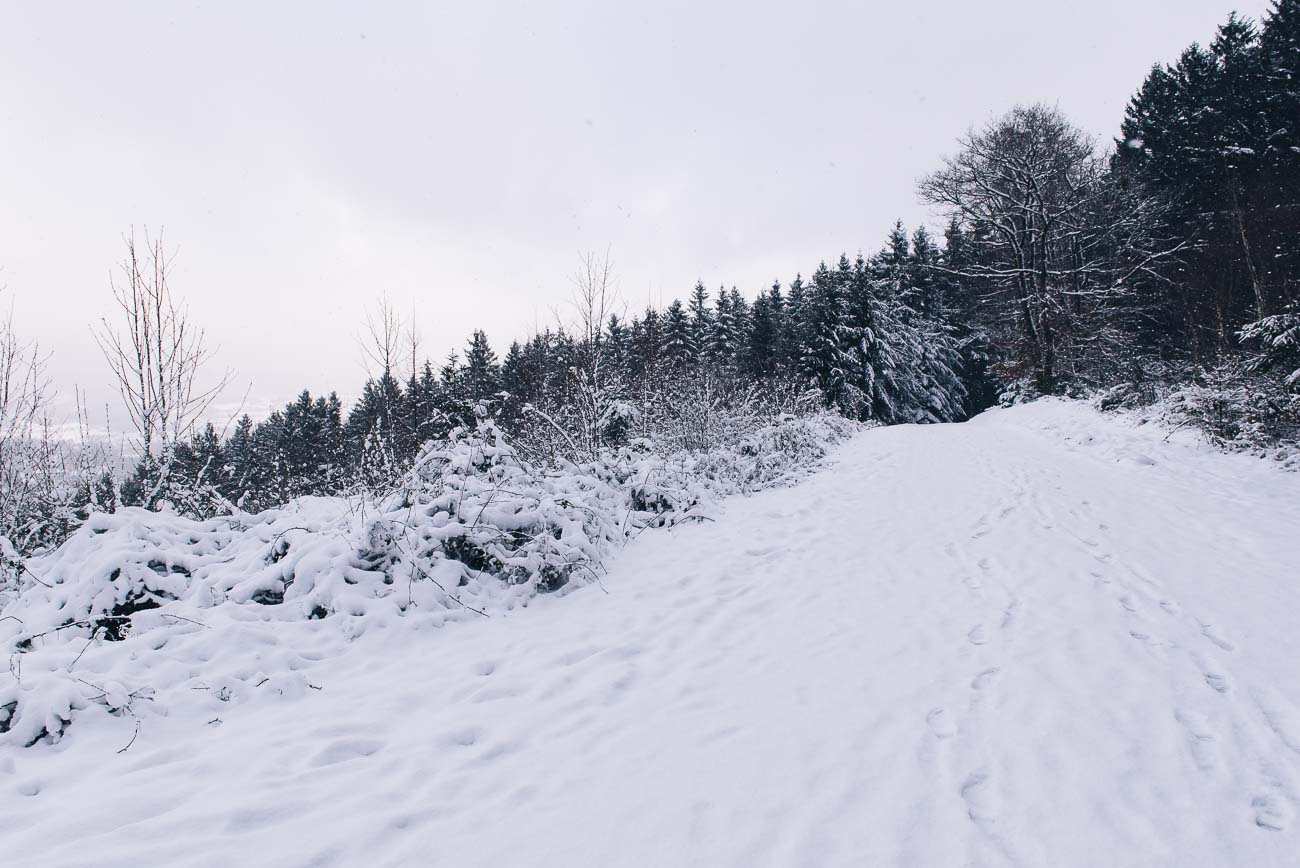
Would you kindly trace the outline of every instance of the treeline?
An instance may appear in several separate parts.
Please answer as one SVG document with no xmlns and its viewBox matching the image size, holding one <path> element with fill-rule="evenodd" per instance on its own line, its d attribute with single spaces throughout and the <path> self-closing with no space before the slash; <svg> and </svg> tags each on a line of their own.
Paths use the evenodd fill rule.
<svg viewBox="0 0 1300 868">
<path fill-rule="evenodd" d="M 1285 310 L 1300 297 L 1300 3 L 1282 0 L 1259 27 L 1233 15 L 1208 46 L 1190 45 L 1174 64 L 1154 68 L 1128 107 L 1111 169 L 1125 182 L 1161 204 L 1159 233 L 1184 242 L 1179 252 L 1139 284 L 1152 314 L 1141 333 L 1146 346 L 1161 347 L 1172 344 L 1200 362 L 1236 345 L 1236 332 L 1247 323 Z"/>
<path fill-rule="evenodd" d="M 223 439 L 212 425 L 177 444 L 163 461 L 142 461 L 120 493 L 124 504 L 155 506 L 163 500 L 200 515 L 227 509 L 259 510 L 304 495 L 328 495 L 384 485 L 409 466 L 423 444 L 489 414 L 535 458 L 571 460 L 648 435 L 667 448 L 707 449 L 715 445 L 727 417 L 752 412 L 767 416 L 818 404 L 853 418 L 895 422 L 953 421 L 979 410 L 989 390 L 981 376 L 984 347 L 976 336 L 953 325 L 945 298 L 953 283 L 942 277 L 943 252 L 920 227 L 909 238 L 900 223 L 878 255 L 820 265 L 806 281 L 799 275 L 784 287 L 778 282 L 749 301 L 735 288 L 710 291 L 698 282 L 687 299 L 631 316 L 604 312 L 614 304 L 606 263 L 588 262 L 577 326 L 549 329 L 508 347 L 500 358 L 482 331 L 474 332 L 462 354 L 453 353 L 436 370 L 429 360 L 400 372 L 389 366 L 366 382 L 360 397 L 346 413 L 337 395 L 315 396 L 307 392 L 258 423 L 245 414 Z M 374 357 L 391 360 L 397 323 L 391 322 Z"/>
</svg>

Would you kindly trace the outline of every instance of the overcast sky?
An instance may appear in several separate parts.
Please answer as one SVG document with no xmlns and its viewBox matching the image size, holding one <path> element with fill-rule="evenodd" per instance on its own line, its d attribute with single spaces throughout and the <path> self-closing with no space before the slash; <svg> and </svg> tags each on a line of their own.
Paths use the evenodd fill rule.
<svg viewBox="0 0 1300 868">
<path fill-rule="evenodd" d="M 65 398 L 79 384 L 97 405 L 114 398 L 89 325 L 111 311 L 108 277 L 129 227 L 165 227 L 167 244 L 179 250 L 172 285 L 219 348 L 218 362 L 234 371 L 255 415 L 307 388 L 355 395 L 365 375 L 355 337 L 364 311 L 382 293 L 416 318 L 427 354 L 438 360 L 481 326 L 500 352 L 565 303 L 580 251 L 610 249 L 623 297 L 634 310 L 686 294 L 697 278 L 752 292 L 842 252 L 875 251 L 894 220 L 938 222 L 916 201 L 914 186 L 964 131 L 1019 102 L 1052 101 L 1099 138 L 1115 135 L 1126 102 L 1153 63 L 1173 60 L 1190 41 L 1207 42 L 1232 8 L 1258 18 L 1266 0 L 930 0 L 926 2 L 797 2 L 270 3 L 0 2 L 0 280 L 20 331 L 53 352 L 51 372 Z"/>
</svg>

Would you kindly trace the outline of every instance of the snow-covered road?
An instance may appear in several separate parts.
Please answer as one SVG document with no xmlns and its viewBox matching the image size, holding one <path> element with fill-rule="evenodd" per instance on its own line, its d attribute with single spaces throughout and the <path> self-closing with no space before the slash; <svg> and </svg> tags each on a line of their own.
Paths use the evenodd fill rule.
<svg viewBox="0 0 1300 868">
<path fill-rule="evenodd" d="M 363 636 L 348 654 L 313 668 L 307 697 L 232 710 L 219 727 L 181 715 L 150 720 L 129 752 L 115 753 L 131 733 L 126 720 L 73 733 L 63 744 L 0 756 L 0 862 L 10 865 L 870 866 L 1300 866 L 1300 478 L 1244 457 L 1219 455 L 1058 402 L 1043 402 L 956 425 L 872 429 L 839 449 L 832 465 L 797 487 L 730 501 L 718 522 L 641 535 L 615 562 L 603 584 L 502 617 L 418 633 L 396 628 Z"/>
</svg>

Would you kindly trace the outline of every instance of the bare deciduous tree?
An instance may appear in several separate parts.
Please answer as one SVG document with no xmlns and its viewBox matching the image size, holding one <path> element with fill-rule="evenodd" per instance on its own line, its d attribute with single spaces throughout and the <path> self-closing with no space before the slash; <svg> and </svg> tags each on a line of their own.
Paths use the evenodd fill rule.
<svg viewBox="0 0 1300 868">
<path fill-rule="evenodd" d="M 156 240 L 145 235 L 142 251 L 133 232 L 125 236 L 126 252 L 119 279 L 111 279 L 112 293 L 120 314 L 115 325 L 106 318 L 92 332 L 113 374 L 139 440 L 140 454 L 164 465 L 178 439 L 191 434 L 194 427 L 232 378 L 228 370 L 206 385 L 201 377 L 212 356 L 203 329 L 192 323 L 185 308 L 176 304 L 167 279 L 174 257 L 165 252 L 161 232 Z"/>
<path fill-rule="evenodd" d="M 373 309 L 366 312 L 364 333 L 357 337 L 367 362 L 368 372 L 374 377 L 393 372 L 400 357 L 400 346 L 402 342 L 403 323 L 396 308 L 385 295 L 376 301 Z M 413 354 L 419 339 L 412 324 L 411 340 Z M 379 374 L 369 370 L 370 364 L 379 367 Z"/>
<path fill-rule="evenodd" d="M 1104 330 L 1104 310 L 1129 292 L 1127 279 L 1140 271 L 1150 272 L 1153 261 L 1174 251 L 1153 237 L 1155 203 L 1125 195 L 1108 175 L 1094 141 L 1052 106 L 1015 107 L 1010 113 L 959 139 L 961 151 L 945 160 L 945 167 L 922 180 L 919 190 L 922 197 L 965 223 L 975 256 L 954 271 L 991 287 L 1017 321 L 1023 344 L 1041 382 L 1050 388 L 1063 368 L 1074 363 L 1074 339 Z"/>
<path fill-rule="evenodd" d="M 417 325 L 416 309 L 413 303 L 410 318 L 406 331 L 407 346 L 410 356 L 410 376 L 413 381 L 419 376 L 419 350 L 422 343 L 423 337 Z"/>
<path fill-rule="evenodd" d="M 48 357 L 36 343 L 23 341 L 14 328 L 11 311 L 0 319 L 0 591 L 16 580 L 22 558 L 38 550 L 59 544 L 78 526 L 86 511 L 109 506 L 114 496 L 109 455 L 104 441 L 91 433 L 79 392 L 77 402 L 80 443 L 52 420 L 50 413 L 56 398 L 45 372 Z"/>
<path fill-rule="evenodd" d="M 617 303 L 618 293 L 613 284 L 613 266 L 608 250 L 603 254 L 587 253 L 581 256 L 580 265 L 574 277 L 575 290 L 572 302 L 577 316 L 577 325 L 581 339 L 591 355 L 589 365 L 593 381 L 598 379 L 603 346 L 604 330 L 609 318 Z"/>
<path fill-rule="evenodd" d="M 55 467 L 62 456 L 57 439 L 53 437 L 47 413 L 52 397 L 45 369 L 47 358 L 36 343 L 22 341 L 14 329 L 11 308 L 0 320 L 0 540 L 0 562 L 22 553 L 28 549 L 32 532 L 40 521 L 49 495 L 62 480 L 56 478 Z M 0 585 L 4 583 L 5 569 L 0 563 Z"/>
<path fill-rule="evenodd" d="M 21 341 L 12 325 L 12 308 L 0 320 L 0 466 L 4 466 L 5 449 L 6 445 L 22 439 L 33 429 L 49 402 L 49 383 L 45 373 L 46 358 L 37 345 Z"/>
</svg>

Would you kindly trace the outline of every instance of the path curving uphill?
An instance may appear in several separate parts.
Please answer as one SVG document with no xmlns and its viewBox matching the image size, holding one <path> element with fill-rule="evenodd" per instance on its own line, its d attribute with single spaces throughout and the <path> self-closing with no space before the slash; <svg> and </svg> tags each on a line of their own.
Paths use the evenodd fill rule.
<svg viewBox="0 0 1300 868">
<path fill-rule="evenodd" d="M 0 754 L 0 854 L 8 865 L 838 866 L 1300 866 L 1300 476 L 1100 416 L 1083 405 L 1046 401 L 953 425 L 870 429 L 840 448 L 829 466 L 797 486 L 730 501 L 719 521 L 641 536 L 620 555 L 603 584 L 502 617 L 418 633 L 397 628 L 364 635 L 347 654 L 314 668 L 307 697 L 235 708 L 217 722 L 153 718 L 128 751 L 119 754 L 128 725 L 90 727 L 47 749 Z"/>
</svg>

